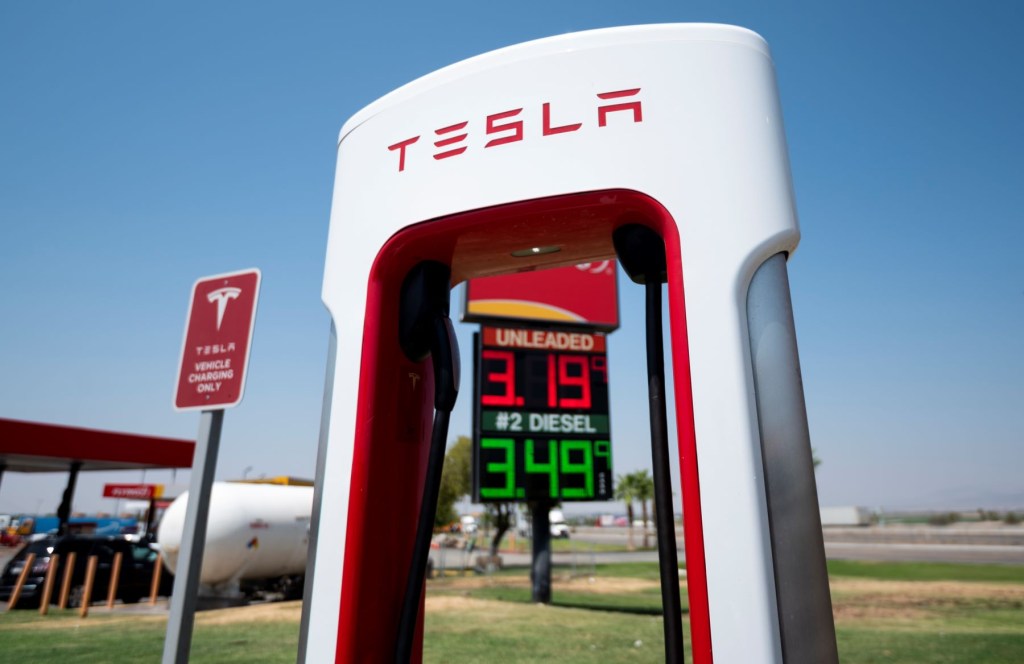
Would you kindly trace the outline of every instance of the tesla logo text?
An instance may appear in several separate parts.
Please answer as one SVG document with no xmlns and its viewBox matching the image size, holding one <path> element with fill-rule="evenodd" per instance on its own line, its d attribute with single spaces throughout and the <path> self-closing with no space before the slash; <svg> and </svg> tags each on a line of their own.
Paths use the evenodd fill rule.
<svg viewBox="0 0 1024 664">
<path fill-rule="evenodd" d="M 495 147 L 524 140 L 526 125 L 523 107 L 486 115 L 484 135 L 489 139 L 484 145 L 484 149 Z M 632 118 L 633 123 L 643 122 L 641 100 L 634 98 L 641 92 L 639 88 L 597 93 L 599 101 L 597 108 L 597 127 L 607 127 L 610 114 L 621 112 Z M 470 122 L 466 120 L 434 130 L 429 139 L 434 149 L 432 156 L 435 161 L 462 155 L 467 149 L 466 142 L 471 133 L 466 129 Z M 583 122 L 556 124 L 550 103 L 543 103 L 540 112 L 541 135 L 545 137 L 578 131 L 583 127 Z M 422 137 L 418 135 L 387 146 L 388 150 L 397 153 L 397 168 L 400 173 L 405 170 L 407 153 Z"/>
<path fill-rule="evenodd" d="M 236 287 L 225 287 L 210 292 L 207 296 L 209 303 L 217 303 L 217 330 L 219 331 L 227 304 L 229 300 L 238 298 L 241 293 L 241 289 Z"/>
</svg>

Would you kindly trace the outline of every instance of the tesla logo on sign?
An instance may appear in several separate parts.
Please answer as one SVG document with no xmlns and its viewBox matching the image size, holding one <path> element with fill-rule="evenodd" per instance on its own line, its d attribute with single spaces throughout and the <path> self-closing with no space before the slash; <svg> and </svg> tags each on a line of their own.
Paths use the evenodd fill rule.
<svg viewBox="0 0 1024 664">
<path fill-rule="evenodd" d="M 486 115 L 484 136 L 491 137 L 484 145 L 484 149 L 491 148 L 524 140 L 527 126 L 523 107 Z M 597 127 L 607 127 L 611 113 L 624 112 L 635 123 L 641 123 L 643 119 L 642 101 L 634 97 L 640 94 L 640 87 L 601 93 L 597 93 Z M 467 149 L 466 142 L 471 133 L 467 130 L 469 121 L 465 120 L 433 130 L 433 160 L 443 160 L 463 154 Z M 565 123 L 555 125 L 552 103 L 546 102 L 541 105 L 540 136 L 544 137 L 579 131 L 584 125 L 584 121 Z M 405 171 L 407 153 L 422 137 L 417 135 L 388 146 L 388 150 L 397 153 L 397 171 Z"/>
<path fill-rule="evenodd" d="M 230 287 L 226 287 L 215 290 L 207 295 L 207 299 L 212 303 L 216 303 L 217 309 L 217 329 L 219 330 L 221 325 L 226 307 L 229 300 L 237 299 L 242 292 L 240 288 Z"/>
<path fill-rule="evenodd" d="M 258 269 L 202 278 L 194 284 L 183 345 L 174 404 L 177 410 L 218 409 L 237 405 L 242 397 L 261 275 Z"/>
</svg>

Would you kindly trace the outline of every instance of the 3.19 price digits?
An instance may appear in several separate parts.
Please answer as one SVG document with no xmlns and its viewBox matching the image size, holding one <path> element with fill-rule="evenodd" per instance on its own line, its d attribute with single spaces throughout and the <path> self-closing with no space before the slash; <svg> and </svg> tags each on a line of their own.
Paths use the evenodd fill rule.
<svg viewBox="0 0 1024 664">
<path fill-rule="evenodd" d="M 547 353 L 526 355 L 518 372 L 515 354 L 511 351 L 485 349 L 481 356 L 483 362 L 481 406 L 516 407 L 558 409 L 579 409 L 588 410 L 594 407 L 592 392 L 593 374 L 597 374 L 602 383 L 607 384 L 607 370 L 604 355 L 590 355 Z"/>
</svg>

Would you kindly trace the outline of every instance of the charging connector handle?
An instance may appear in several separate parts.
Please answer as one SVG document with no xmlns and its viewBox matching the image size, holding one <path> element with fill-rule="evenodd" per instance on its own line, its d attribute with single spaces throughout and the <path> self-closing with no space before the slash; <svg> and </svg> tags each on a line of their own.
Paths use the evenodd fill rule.
<svg viewBox="0 0 1024 664">
<path fill-rule="evenodd" d="M 460 377 L 459 351 L 452 323 L 449 317 L 450 287 L 450 272 L 448 266 L 432 261 L 424 261 L 412 269 L 403 284 L 400 305 L 399 328 L 400 343 L 406 355 L 414 361 L 423 361 L 429 353 L 432 360 L 434 377 L 435 411 L 422 498 L 418 517 L 417 528 L 395 643 L 394 664 L 406 664 L 410 661 L 420 607 L 432 531 L 439 493 L 451 412 L 457 399 Z"/>
<path fill-rule="evenodd" d="M 431 355 L 434 372 L 434 406 L 436 411 L 450 413 L 453 409 L 457 398 L 460 380 L 461 367 L 459 351 L 452 321 L 448 316 L 441 316 L 436 318 L 433 324 L 434 334 L 431 346 Z"/>
</svg>

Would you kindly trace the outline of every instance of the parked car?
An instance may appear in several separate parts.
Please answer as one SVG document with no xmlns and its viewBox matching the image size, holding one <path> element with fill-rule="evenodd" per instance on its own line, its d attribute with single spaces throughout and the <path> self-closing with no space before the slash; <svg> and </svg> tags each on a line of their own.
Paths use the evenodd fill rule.
<svg viewBox="0 0 1024 664">
<path fill-rule="evenodd" d="M 71 579 L 69 606 L 79 606 L 83 598 L 87 563 L 90 556 L 98 556 L 92 596 L 93 601 L 106 599 L 115 555 L 120 551 L 122 558 L 118 583 L 117 598 L 127 603 L 136 602 L 150 593 L 153 573 L 158 553 L 149 543 L 128 540 L 124 537 L 75 535 L 57 536 L 49 535 L 28 543 L 7 564 L 0 575 L 0 601 L 5 602 L 9 600 L 29 553 L 35 553 L 35 559 L 23 586 L 17 608 L 31 608 L 39 606 L 46 574 L 50 566 L 52 554 L 60 554 L 51 601 L 55 605 L 59 599 L 59 590 L 64 576 L 69 553 L 75 552 L 76 556 Z M 169 596 L 173 585 L 173 575 L 164 570 L 158 591 L 160 595 Z"/>
</svg>

